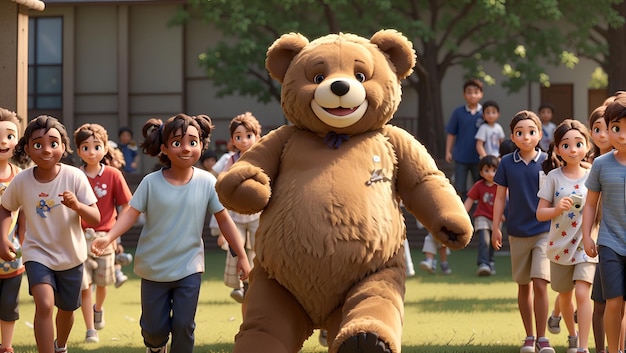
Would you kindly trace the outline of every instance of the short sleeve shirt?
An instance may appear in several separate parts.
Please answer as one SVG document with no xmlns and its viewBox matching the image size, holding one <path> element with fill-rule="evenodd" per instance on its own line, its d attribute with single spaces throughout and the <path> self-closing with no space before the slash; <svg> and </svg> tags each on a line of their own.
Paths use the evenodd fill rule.
<svg viewBox="0 0 626 353">
<path fill-rule="evenodd" d="M 475 218 L 481 216 L 488 218 L 489 220 L 493 220 L 493 208 L 497 187 L 495 183 L 490 186 L 487 185 L 484 180 L 481 179 L 475 183 L 467 194 L 468 197 L 474 200 L 477 200 L 477 204 L 473 215 Z"/>
<path fill-rule="evenodd" d="M 542 169 L 541 164 L 547 157 L 546 153 L 536 149 L 536 156 L 527 164 L 521 157 L 518 149 L 514 152 L 506 155 L 502 158 L 495 175 L 494 182 L 499 185 L 508 188 L 509 199 L 508 206 L 507 228 L 510 235 L 518 237 L 531 237 L 539 234 L 549 232 L 550 221 L 541 222 L 536 219 L 536 210 L 538 205 L 539 199 L 537 195 L 541 182 L 545 179 L 545 175 Z"/>
<path fill-rule="evenodd" d="M 483 123 L 482 112 L 482 107 L 479 103 L 476 113 L 472 114 L 467 105 L 461 106 L 454 110 L 446 127 L 446 132 L 456 137 L 452 152 L 453 158 L 456 162 L 472 164 L 479 162 L 479 157 L 476 148 L 475 136 L 479 127 Z"/>
<path fill-rule="evenodd" d="M 584 262 L 597 262 L 597 258 L 591 258 L 586 255 L 582 241 L 582 216 L 585 198 L 588 190 L 584 184 L 589 174 L 588 170 L 580 179 L 573 180 L 564 175 L 560 167 L 549 172 L 545 180 L 538 193 L 538 197 L 547 201 L 554 205 L 558 204 L 560 200 L 567 196 L 577 195 L 582 198 L 582 202 L 577 209 L 574 204 L 569 210 L 563 212 L 558 216 L 551 220 L 547 253 L 548 258 L 553 262 L 563 265 L 572 265 Z"/>
<path fill-rule="evenodd" d="M 484 147 L 486 154 L 494 156 L 499 157 L 500 153 L 499 150 L 500 146 L 500 142 L 505 138 L 505 135 L 502 127 L 500 124 L 496 123 L 492 126 L 484 122 L 479 128 L 475 136 L 475 140 L 479 140 L 484 142 Z"/>
<path fill-rule="evenodd" d="M 201 237 L 207 212 L 213 214 L 224 209 L 219 201 L 215 188 L 216 178 L 207 171 L 194 167 L 194 173 L 190 181 L 184 185 L 173 185 L 166 180 L 161 170 L 146 175 L 140 183 L 130 202 L 130 206 L 141 212 L 146 214 L 146 221 L 142 229 L 135 254 L 134 270 L 137 275 L 145 279 L 158 282 L 173 282 L 195 273 L 204 272 L 204 245 Z"/>
<path fill-rule="evenodd" d="M 615 158 L 613 153 L 606 153 L 594 159 L 591 170 L 587 179 L 586 184 L 588 190 L 602 193 L 601 198 L 601 207 L 602 215 L 599 230 L 597 244 L 608 247 L 617 253 L 622 256 L 626 256 L 626 166 L 619 163 Z"/>
<path fill-rule="evenodd" d="M 60 163 L 60 171 L 53 180 L 43 183 L 36 180 L 34 176 L 34 167 L 29 168 L 17 174 L 5 191 L 1 201 L 6 210 L 15 211 L 22 207 L 26 223 L 26 233 L 22 248 L 23 262 L 35 261 L 55 271 L 68 270 L 81 264 L 87 259 L 87 248 L 79 214 L 61 203 L 63 191 L 72 191 L 80 202 L 86 205 L 96 204 L 97 199 L 83 171 L 75 167 Z"/>
</svg>

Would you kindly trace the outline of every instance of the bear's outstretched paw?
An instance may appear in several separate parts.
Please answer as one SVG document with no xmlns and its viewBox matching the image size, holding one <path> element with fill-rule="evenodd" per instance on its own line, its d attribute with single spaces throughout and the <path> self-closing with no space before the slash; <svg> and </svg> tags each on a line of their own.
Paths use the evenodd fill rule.
<svg viewBox="0 0 626 353">
<path fill-rule="evenodd" d="M 378 335 L 374 333 L 360 333 L 347 339 L 339 348 L 338 353 L 390 353 L 392 352 L 387 343 L 380 339 Z"/>
</svg>

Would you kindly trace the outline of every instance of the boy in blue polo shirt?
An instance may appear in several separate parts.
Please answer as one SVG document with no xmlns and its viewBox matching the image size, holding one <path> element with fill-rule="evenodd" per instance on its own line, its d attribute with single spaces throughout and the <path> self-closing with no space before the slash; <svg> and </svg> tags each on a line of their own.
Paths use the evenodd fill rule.
<svg viewBox="0 0 626 353">
<path fill-rule="evenodd" d="M 475 136 L 479 127 L 483 123 L 482 112 L 482 107 L 479 102 L 483 97 L 483 86 L 481 81 L 477 79 L 470 79 L 463 84 L 463 94 L 466 104 L 457 108 L 454 110 L 446 127 L 447 134 L 445 156 L 447 162 L 450 163 L 454 160 L 454 185 L 457 192 L 465 201 L 467 190 L 467 174 L 472 173 L 472 184 L 479 180 L 479 176 L 478 163 L 480 158 L 476 149 L 476 145 Z"/>
<path fill-rule="evenodd" d="M 492 245 L 498 251 L 502 245 L 502 234 L 500 225 L 506 202 L 507 190 L 509 195 L 507 226 L 509 238 L 513 279 L 518 285 L 518 306 L 527 336 L 519 353 L 555 353 L 545 335 L 549 304 L 547 286 L 550 281 L 550 264 L 547 254 L 547 244 L 550 225 L 549 221 L 539 222 L 536 217 L 536 211 L 539 201 L 537 194 L 545 175 L 542 170 L 542 164 L 548 155 L 537 147 L 541 137 L 541 123 L 537 115 L 532 112 L 524 110 L 516 114 L 510 123 L 511 139 L 517 146 L 517 150 L 502 157 L 494 178 L 497 188 L 493 209 L 492 234 Z M 533 324 L 533 315 L 536 327 L 537 339 L 535 339 Z"/>
</svg>

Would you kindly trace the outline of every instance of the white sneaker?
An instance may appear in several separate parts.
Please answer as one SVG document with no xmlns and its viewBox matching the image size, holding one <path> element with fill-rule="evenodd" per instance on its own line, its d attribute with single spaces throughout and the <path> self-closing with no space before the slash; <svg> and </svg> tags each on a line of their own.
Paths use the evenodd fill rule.
<svg viewBox="0 0 626 353">
<path fill-rule="evenodd" d="M 98 334 L 96 330 L 87 330 L 86 333 L 85 343 L 97 343 L 99 342 L 99 338 Z"/>
<path fill-rule="evenodd" d="M 482 277 L 483 276 L 490 276 L 492 271 L 491 267 L 489 265 L 482 263 L 484 264 L 480 264 L 477 270 L 477 275 Z"/>
<path fill-rule="evenodd" d="M 423 270 L 432 274 L 434 274 L 436 270 L 436 264 L 434 260 L 432 259 L 428 258 L 420 262 L 419 267 Z"/>
</svg>

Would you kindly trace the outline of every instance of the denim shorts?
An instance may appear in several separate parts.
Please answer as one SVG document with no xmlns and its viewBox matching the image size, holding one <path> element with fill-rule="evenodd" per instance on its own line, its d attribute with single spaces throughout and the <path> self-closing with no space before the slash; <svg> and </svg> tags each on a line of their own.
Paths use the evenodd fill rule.
<svg viewBox="0 0 626 353">
<path fill-rule="evenodd" d="M 26 261 L 25 267 L 29 283 L 29 292 L 32 295 L 30 288 L 38 284 L 48 284 L 54 289 L 55 306 L 64 311 L 73 311 L 77 309 L 81 306 L 81 286 L 83 275 L 83 264 L 67 270 L 59 271 L 55 271 L 38 262 L 30 261 Z"/>
<path fill-rule="evenodd" d="M 598 250 L 600 273 L 603 293 L 605 299 L 611 299 L 617 297 L 621 297 L 626 298 L 626 292 L 624 276 L 626 264 L 626 257 L 618 254 L 610 248 L 605 246 L 599 246 Z"/>
</svg>

